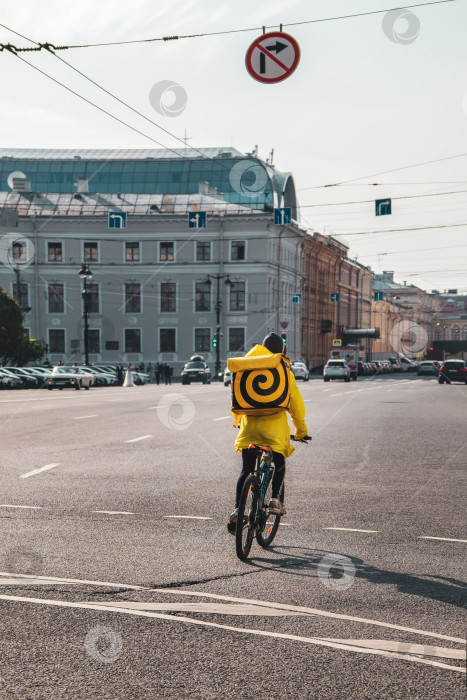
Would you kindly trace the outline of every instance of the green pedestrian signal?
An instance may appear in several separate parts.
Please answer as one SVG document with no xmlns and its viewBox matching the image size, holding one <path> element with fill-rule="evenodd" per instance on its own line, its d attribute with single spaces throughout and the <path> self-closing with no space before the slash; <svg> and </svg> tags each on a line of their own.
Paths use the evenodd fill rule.
<svg viewBox="0 0 467 700">
<path fill-rule="evenodd" d="M 218 338 L 216 335 L 212 340 L 212 346 L 213 348 L 217 348 L 218 344 Z"/>
<path fill-rule="evenodd" d="M 287 334 L 285 333 L 281 333 L 281 337 L 283 341 L 285 348 L 287 344 Z"/>
</svg>

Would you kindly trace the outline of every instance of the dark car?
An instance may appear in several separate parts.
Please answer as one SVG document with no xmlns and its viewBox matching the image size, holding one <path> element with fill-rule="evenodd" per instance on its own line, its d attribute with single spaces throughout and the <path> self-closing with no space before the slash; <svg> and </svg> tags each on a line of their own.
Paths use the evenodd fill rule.
<svg viewBox="0 0 467 700">
<path fill-rule="evenodd" d="M 453 381 L 457 381 L 467 383 L 467 363 L 463 360 L 446 360 L 439 370 L 439 378 L 438 380 L 440 384 L 447 383 L 449 384 Z"/>
<path fill-rule="evenodd" d="M 204 384 L 210 384 L 211 378 L 211 373 L 206 363 L 200 359 L 195 361 L 190 361 L 185 364 L 182 370 L 181 375 L 182 384 L 189 384 L 192 382 L 201 382 Z"/>
</svg>

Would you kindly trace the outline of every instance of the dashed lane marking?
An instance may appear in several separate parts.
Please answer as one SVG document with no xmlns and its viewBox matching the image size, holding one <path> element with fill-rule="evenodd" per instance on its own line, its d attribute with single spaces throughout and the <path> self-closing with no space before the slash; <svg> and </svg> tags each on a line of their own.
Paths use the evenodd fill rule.
<svg viewBox="0 0 467 700">
<path fill-rule="evenodd" d="M 90 511 L 94 513 L 99 513 L 113 515 L 121 514 L 126 515 L 133 515 L 137 514 L 135 512 L 119 511 L 96 510 L 95 510 Z"/>
<path fill-rule="evenodd" d="M 329 530 L 346 531 L 352 532 L 371 533 L 377 533 L 380 532 L 376 530 L 356 529 L 352 528 L 334 527 L 324 527 L 323 529 Z"/>
<path fill-rule="evenodd" d="M 45 466 L 34 470 L 30 472 L 20 475 L 19 479 L 20 478 L 27 478 L 38 474 L 56 467 L 61 463 L 52 463 L 50 464 Z"/>
<path fill-rule="evenodd" d="M 419 536 L 418 539 L 422 539 L 435 540 L 451 542 L 467 543 L 467 539 L 459 539 L 447 538 L 431 536 Z"/>
<path fill-rule="evenodd" d="M 73 420 L 77 420 L 89 418 L 97 417 L 97 414 L 89 414 L 91 415 L 87 415 L 81 416 L 73 417 Z"/>
<path fill-rule="evenodd" d="M 181 519 L 200 520 L 213 520 L 213 517 L 199 516 L 177 515 L 167 515 L 162 517 L 164 518 L 162 519 Z"/>
<path fill-rule="evenodd" d="M 39 506 L 34 506 L 20 505 L 4 504 L 0 504 L 0 508 L 11 508 L 30 509 L 40 509 L 43 507 Z"/>
<path fill-rule="evenodd" d="M 140 437 L 124 441 L 127 443 L 131 443 L 147 439 L 152 437 L 152 435 L 145 435 Z"/>
</svg>

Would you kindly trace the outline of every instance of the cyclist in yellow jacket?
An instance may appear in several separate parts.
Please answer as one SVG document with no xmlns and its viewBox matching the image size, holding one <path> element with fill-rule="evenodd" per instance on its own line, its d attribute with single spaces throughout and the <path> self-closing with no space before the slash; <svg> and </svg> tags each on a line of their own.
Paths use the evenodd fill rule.
<svg viewBox="0 0 467 700">
<path fill-rule="evenodd" d="M 230 533 L 235 535 L 239 501 L 244 482 L 247 476 L 254 471 L 255 463 L 255 455 L 247 449 L 250 444 L 261 444 L 269 446 L 273 452 L 273 460 L 275 468 L 272 484 L 272 498 L 269 505 L 269 511 L 274 514 L 286 515 L 286 509 L 280 499 L 285 472 L 285 458 L 291 455 L 294 449 L 290 441 L 290 428 L 288 423 L 286 410 L 271 415 L 253 416 L 241 416 L 239 433 L 235 442 L 235 448 L 237 452 L 242 452 L 242 470 L 238 479 L 236 488 L 235 509 L 231 515 L 228 528 Z M 304 443 L 308 432 L 305 420 L 305 406 L 302 397 L 292 373 L 290 373 L 290 401 L 288 409 L 295 429 L 294 439 Z M 277 333 L 269 333 L 264 339 L 261 345 L 256 345 L 247 353 L 246 357 L 263 356 L 269 354 L 285 353 L 285 347 L 282 339 Z"/>
</svg>

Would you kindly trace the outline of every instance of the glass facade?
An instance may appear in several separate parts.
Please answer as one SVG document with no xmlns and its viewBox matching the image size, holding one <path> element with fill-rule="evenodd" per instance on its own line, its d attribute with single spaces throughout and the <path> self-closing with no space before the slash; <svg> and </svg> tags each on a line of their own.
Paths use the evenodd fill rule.
<svg viewBox="0 0 467 700">
<path fill-rule="evenodd" d="M 77 193 L 79 180 L 87 180 L 88 193 L 181 194 L 192 194 L 200 192 L 200 183 L 207 183 L 206 188 L 214 188 L 224 196 L 225 201 L 260 210 L 270 210 L 276 206 L 289 206 L 296 207 L 295 190 L 290 174 L 281 173 L 254 156 L 245 156 L 237 151 L 229 152 L 230 157 L 226 157 L 220 149 L 210 149 L 214 155 L 206 158 L 191 151 L 178 157 L 161 157 L 164 151 L 153 151 L 154 156 L 148 155 L 152 151 L 145 151 L 141 157 L 125 151 L 119 159 L 119 151 L 105 153 L 109 157 L 86 157 L 88 152 L 78 150 L 60 157 L 60 152 L 46 151 L 29 151 L 20 158 L 21 151 L 2 149 L 0 153 L 0 191 L 10 191 L 8 177 L 13 173 L 22 173 L 30 182 L 31 193 Z M 280 197 L 283 192 L 287 201 L 279 201 L 275 193 Z M 2 155 L 10 152 L 17 155 Z"/>
</svg>

